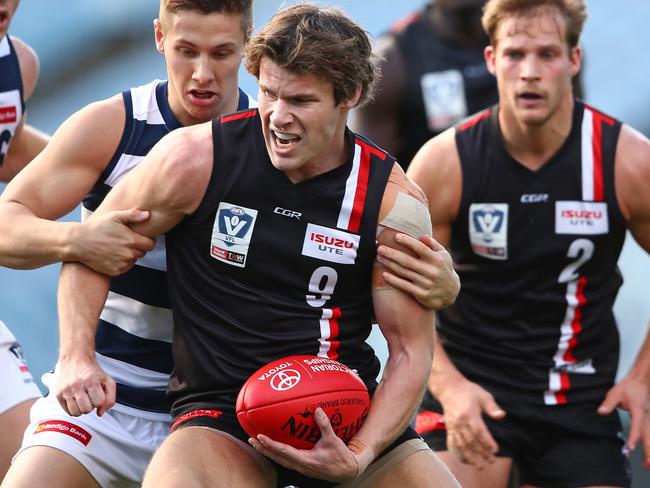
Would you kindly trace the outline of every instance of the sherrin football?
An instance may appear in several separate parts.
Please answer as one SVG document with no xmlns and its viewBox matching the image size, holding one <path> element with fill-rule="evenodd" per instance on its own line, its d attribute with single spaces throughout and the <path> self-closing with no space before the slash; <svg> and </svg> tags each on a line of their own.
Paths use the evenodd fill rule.
<svg viewBox="0 0 650 488">
<path fill-rule="evenodd" d="M 349 441 L 360 428 L 368 414 L 370 399 L 366 386 L 354 371 L 337 361 L 312 355 L 296 355 L 273 361 L 251 375 L 239 392 L 236 407 L 237 417 L 243 429 L 252 437 L 263 434 L 279 442 L 288 444 L 300 449 L 310 449 L 320 437 L 320 431 L 312 415 L 317 407 L 321 407 L 330 420 L 335 433 L 345 442 Z"/>
</svg>

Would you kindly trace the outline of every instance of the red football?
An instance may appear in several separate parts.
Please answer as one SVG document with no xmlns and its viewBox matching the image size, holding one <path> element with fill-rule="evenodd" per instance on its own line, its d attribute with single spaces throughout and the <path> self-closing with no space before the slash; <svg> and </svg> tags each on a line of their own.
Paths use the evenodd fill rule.
<svg viewBox="0 0 650 488">
<path fill-rule="evenodd" d="M 277 441 L 289 444 L 300 449 L 310 449 L 320 437 L 320 431 L 313 418 L 313 413 L 317 407 L 321 407 L 329 418 L 336 435 L 345 442 L 349 441 L 360 428 L 368 413 L 370 400 L 366 386 L 354 371 L 337 361 L 312 355 L 298 355 L 276 360 L 259 369 L 245 383 L 239 393 L 236 405 L 237 418 L 244 430 L 252 437 L 262 433 Z"/>
</svg>

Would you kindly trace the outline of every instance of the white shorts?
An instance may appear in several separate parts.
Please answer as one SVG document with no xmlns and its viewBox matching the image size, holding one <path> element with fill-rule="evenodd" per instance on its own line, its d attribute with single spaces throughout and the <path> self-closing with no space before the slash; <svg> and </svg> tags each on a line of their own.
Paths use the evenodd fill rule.
<svg viewBox="0 0 650 488">
<path fill-rule="evenodd" d="M 59 404 L 54 394 L 56 377 L 52 374 L 45 374 L 42 381 L 50 388 L 50 394 L 36 402 L 30 412 L 30 423 L 25 432 L 22 445 L 17 455 L 32 446 L 49 446 L 65 452 L 81 463 L 102 487 L 140 487 L 145 470 L 153 454 L 170 431 L 171 419 L 169 415 L 142 411 L 121 405 L 116 405 L 99 418 L 94 412 L 77 417 L 69 416 Z"/>
<path fill-rule="evenodd" d="M 16 339 L 3 322 L 0 320 L 0 415 L 13 407 L 27 400 L 40 397 L 41 393 L 32 376 L 23 357 L 22 350 Z"/>
</svg>

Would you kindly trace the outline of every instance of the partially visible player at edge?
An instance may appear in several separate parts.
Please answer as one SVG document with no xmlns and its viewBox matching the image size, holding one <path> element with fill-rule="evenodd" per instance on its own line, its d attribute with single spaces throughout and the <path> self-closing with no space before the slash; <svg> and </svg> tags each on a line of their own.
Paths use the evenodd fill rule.
<svg viewBox="0 0 650 488">
<path fill-rule="evenodd" d="M 455 304 L 438 315 L 438 335 L 429 389 L 419 416 L 421 432 L 465 487 L 504 487 L 511 462 L 518 464 L 522 483 L 527 486 L 629 486 L 629 472 L 624 452 L 642 444 L 645 468 L 650 467 L 650 418 L 648 412 L 650 373 L 650 340 L 646 338 L 629 373 L 615 384 L 620 342 L 612 308 L 622 280 L 616 265 L 627 229 L 646 252 L 650 251 L 650 141 L 636 130 L 573 98 L 570 81 L 580 68 L 581 54 L 578 43 L 586 12 L 583 0 L 488 0 L 482 21 L 492 44 L 484 51 L 488 67 L 497 78 L 500 103 L 426 143 L 407 171 L 429 196 L 434 235 L 450 247 L 463 287 Z M 616 407 L 627 409 L 631 417 L 629 437 L 625 443 Z"/>
<path fill-rule="evenodd" d="M 44 148 L 48 141 L 48 137 L 26 124 L 26 115 L 25 104 L 33 92 L 37 82 L 39 73 L 38 57 L 31 47 L 20 39 L 8 34 L 8 30 L 20 0 L 0 0 L 0 181 L 7 182 L 35 157 Z M 3 478 L 10 465 L 11 458 L 19 448 L 23 431 L 29 422 L 29 408 L 41 394 L 29 371 L 22 355 L 22 351 L 14 336 L 4 323 L 0 320 L 0 407 L 0 430 L 2 437 L 0 444 L 0 479 Z"/>
<path fill-rule="evenodd" d="M 139 163 L 158 140 L 176 128 L 207 121 L 221 114 L 249 107 L 252 100 L 238 88 L 238 73 L 244 44 L 252 25 L 252 0 L 161 0 L 159 20 L 154 21 L 155 46 L 166 58 L 168 81 L 158 80 L 89 105 L 72 116 L 58 129 L 47 148 L 8 185 L 0 199 L 0 264 L 17 268 L 30 268 L 60 261 L 80 261 L 101 272 L 115 277 L 98 326 L 97 356 L 80 357 L 69 353 L 69 344 L 62 335 L 59 362 L 48 382 L 51 394 L 35 403 L 20 451 L 1 487 L 141 486 L 145 468 L 155 450 L 169 432 L 171 416 L 164 396 L 172 366 L 171 344 L 171 314 L 167 290 L 164 240 L 155 241 L 132 232 L 126 224 L 149 218 L 147 212 L 130 209 L 80 223 L 51 221 L 68 213 L 82 201 L 82 219 L 92 213 L 113 185 Z M 98 378 L 117 383 L 117 405 L 109 412 L 101 411 L 75 418 L 60 407 L 56 395 L 73 395 L 89 381 Z M 91 411 L 83 405 L 69 412 L 74 415 Z M 81 313 L 86 304 L 79 303 Z"/>
<path fill-rule="evenodd" d="M 174 371 L 170 383 L 174 429 L 154 456 L 143 486 L 210 486 L 247 487 L 294 486 L 329 487 L 344 481 L 349 486 L 387 486 L 450 487 L 458 484 L 408 424 L 421 398 L 429 372 L 434 339 L 432 313 L 407 294 L 386 285 L 374 260 L 376 241 L 390 242 L 394 225 L 417 236 L 430 230 L 430 220 L 420 190 L 406 179 L 402 170 L 388 154 L 346 128 L 347 112 L 370 97 L 376 76 L 369 39 L 363 29 L 338 10 L 303 4 L 280 11 L 246 46 L 247 69 L 258 78 L 260 107 L 175 132 L 164 138 L 139 165 L 110 192 L 93 218 L 115 209 L 135 207 L 151 211 L 151 219 L 133 226 L 136 231 L 152 237 L 166 232 L 170 294 L 174 316 Z M 298 451 L 261 435 L 251 440 L 236 421 L 235 402 L 239 389 L 252 373 L 271 360 L 294 354 L 315 354 L 335 358 L 357 371 L 375 395 L 366 421 L 347 447 L 335 434 L 320 408 L 314 414 L 323 435 L 312 450 Z M 78 263 L 64 263 L 59 290 L 60 320 L 65 339 L 79 352 L 92 351 L 94 326 L 109 285 L 106 277 Z M 371 328 L 373 309 L 390 351 L 381 382 L 376 386 L 379 362 L 366 340 Z M 94 392 L 67 400 L 73 410 L 72 400 L 104 409 L 111 405 L 110 384 L 99 384 Z M 316 235 L 340 248 L 319 244 Z"/>
</svg>

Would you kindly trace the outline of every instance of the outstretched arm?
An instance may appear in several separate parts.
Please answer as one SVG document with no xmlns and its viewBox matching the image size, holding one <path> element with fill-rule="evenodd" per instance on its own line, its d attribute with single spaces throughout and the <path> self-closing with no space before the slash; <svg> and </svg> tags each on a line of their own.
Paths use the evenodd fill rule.
<svg viewBox="0 0 650 488">
<path fill-rule="evenodd" d="M 212 167 L 211 125 L 208 123 L 188 129 L 180 129 L 162 139 L 151 151 L 142 163 L 129 173 L 107 196 L 90 220 L 102 218 L 107 212 L 135 207 L 147 210 L 150 214 L 149 220 L 132 225 L 135 231 L 145 236 L 154 237 L 167 231 L 196 209 L 206 189 Z M 60 368 L 57 389 L 57 397 L 65 410 L 72 415 L 91 412 L 95 407 L 100 415 L 113 405 L 115 398 L 115 385 L 98 366 L 95 360 L 94 350 L 96 326 L 109 288 L 109 277 L 96 272 L 79 263 L 65 263 L 61 273 L 58 298 L 60 329 Z"/>
<path fill-rule="evenodd" d="M 0 196 L 0 265 L 20 269 L 29 269 L 61 261 L 80 261 L 102 272 L 113 275 L 125 271 L 132 266 L 134 261 L 153 247 L 153 240 L 136 235 L 126 225 L 147 218 L 148 214 L 132 210 L 117 212 L 85 223 L 53 221 L 73 210 L 97 182 L 118 146 L 123 130 L 125 118 L 124 104 L 120 95 L 110 99 L 91 104 L 73 115 L 63 123 L 44 150 L 11 181 Z"/>
</svg>

